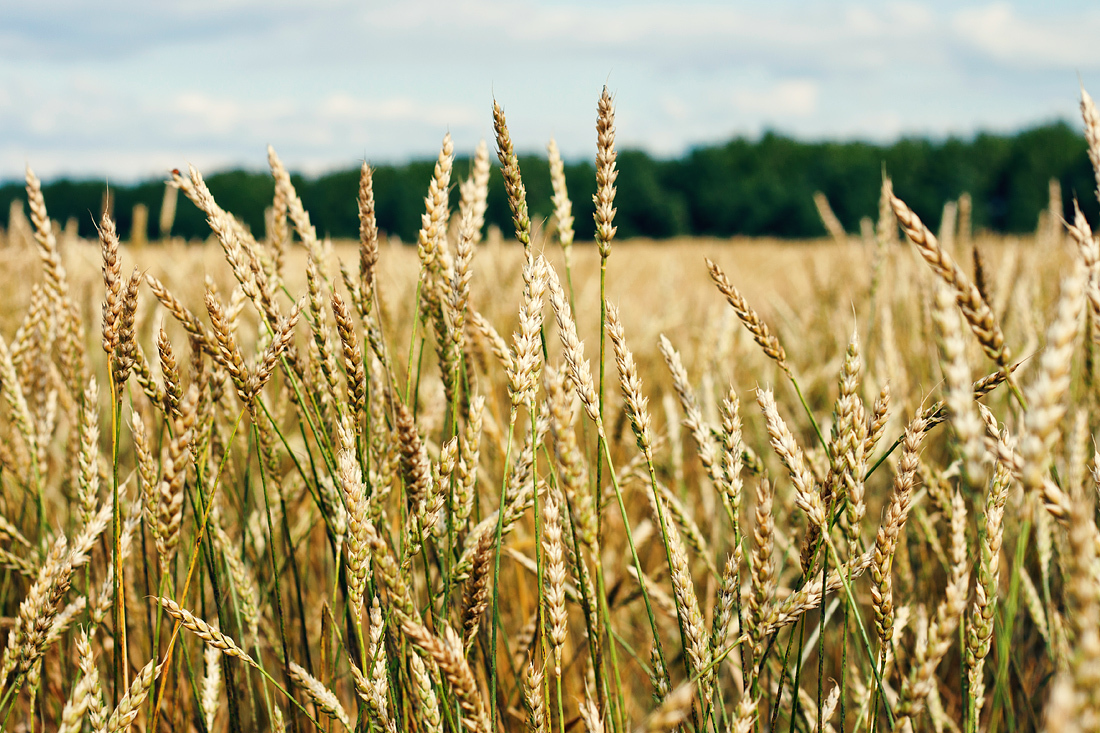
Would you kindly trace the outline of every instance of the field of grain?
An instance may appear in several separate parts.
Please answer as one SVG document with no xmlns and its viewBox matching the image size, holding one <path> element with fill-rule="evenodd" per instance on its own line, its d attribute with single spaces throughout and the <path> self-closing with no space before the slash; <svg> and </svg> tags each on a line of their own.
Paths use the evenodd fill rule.
<svg viewBox="0 0 1100 733">
<path fill-rule="evenodd" d="M 61 234 L 29 170 L 27 220 L 14 219 L 0 241 L 6 288 L 0 309 L 0 607 L 5 648 L 0 666 L 0 720 L 5 731 L 354 731 L 616 731 L 1096 730 L 1100 723 L 1100 571 L 1098 567 L 1095 340 L 1100 336 L 1100 243 L 1084 222 L 1045 217 L 1034 236 L 1016 239 L 971 233 L 963 200 L 928 230 L 884 181 L 880 216 L 857 237 L 842 233 L 819 201 L 831 238 L 818 241 L 620 241 L 614 238 L 614 112 L 606 94 L 600 104 L 596 242 L 573 244 L 565 179 L 555 180 L 556 218 L 533 229 L 502 112 L 494 121 L 516 232 L 481 242 L 488 155 L 483 150 L 468 182 L 452 174 L 448 136 L 429 187 L 418 246 L 378 243 L 369 167 L 359 188 L 360 242 L 320 240 L 274 152 L 275 197 L 265 233 L 249 233 L 212 199 L 198 171 L 176 174 L 174 184 L 208 215 L 215 240 L 202 246 L 120 243 L 105 215 L 98 243 Z M 1100 120 L 1086 95 L 1083 107 L 1093 163 L 1100 163 Z M 460 185 L 462 205 L 449 212 L 445 191 Z"/>
</svg>

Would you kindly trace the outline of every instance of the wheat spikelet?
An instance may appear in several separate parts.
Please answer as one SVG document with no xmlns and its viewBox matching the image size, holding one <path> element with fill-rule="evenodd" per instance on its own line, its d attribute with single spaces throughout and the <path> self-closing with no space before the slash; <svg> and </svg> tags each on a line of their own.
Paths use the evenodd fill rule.
<svg viewBox="0 0 1100 733">
<path fill-rule="evenodd" d="M 980 715 L 983 705 L 985 690 L 983 674 L 985 658 L 989 652 L 993 631 L 993 620 L 996 612 L 1000 573 L 1000 557 L 1003 534 L 1003 518 L 1010 485 L 1009 471 L 999 463 L 988 492 L 985 514 L 985 533 L 981 546 L 976 597 L 970 611 L 970 622 L 967 627 L 966 663 L 970 690 L 975 715 Z"/>
<path fill-rule="evenodd" d="M 471 399 L 467 421 L 459 447 L 459 458 L 457 466 L 457 477 L 454 490 L 454 517 L 455 525 L 461 528 L 466 524 L 473 509 L 479 468 L 485 398 L 481 395 L 474 395 Z"/>
<path fill-rule="evenodd" d="M 732 385 L 722 403 L 722 417 L 725 481 L 723 485 L 724 497 L 731 511 L 733 528 L 736 536 L 740 535 L 739 519 L 740 513 L 741 495 L 743 486 L 742 473 L 744 465 L 745 447 L 742 436 L 742 424 L 739 412 L 741 403 Z"/>
<path fill-rule="evenodd" d="M 429 191 L 425 201 L 426 212 L 421 217 L 422 222 L 418 242 L 418 254 L 424 269 L 421 275 L 438 269 L 437 257 L 442 256 L 442 249 L 445 243 L 448 214 L 448 201 L 447 196 L 454 156 L 451 136 L 448 132 L 444 137 L 429 187 Z"/>
<path fill-rule="evenodd" d="M 318 260 L 311 254 L 308 258 L 306 268 L 310 324 L 313 337 L 310 347 L 311 365 L 316 364 L 325 380 L 326 389 L 322 394 L 322 399 L 330 401 L 340 393 L 335 356 L 330 344 L 330 334 L 322 290 L 325 284 Z"/>
<path fill-rule="evenodd" d="M 579 712 L 584 723 L 588 733 L 604 733 L 604 726 L 600 711 L 595 701 L 591 697 L 587 690 L 584 699 L 579 702 Z"/>
<path fill-rule="evenodd" d="M 98 503 L 99 485 L 98 457 L 99 453 L 98 404 L 98 387 L 93 375 L 88 381 L 85 388 L 81 413 L 79 463 L 79 481 L 78 498 L 81 523 L 86 525 L 90 520 Z M 143 441 L 138 447 L 145 446 Z M 142 474 L 142 478 L 146 478 L 147 474 Z"/>
<path fill-rule="evenodd" d="M 186 629 L 194 634 L 207 645 L 216 648 L 225 655 L 238 658 L 254 667 L 258 667 L 257 663 L 229 637 L 222 633 L 218 629 L 179 606 L 175 601 L 162 597 L 154 598 L 165 610 L 172 617 Z"/>
<path fill-rule="evenodd" d="M 349 532 L 347 569 L 348 579 L 348 602 L 354 617 L 358 618 L 363 599 L 370 559 L 370 546 L 367 539 L 367 525 L 369 521 L 368 500 L 362 478 L 362 470 L 356 455 L 355 429 L 350 418 L 346 417 L 338 424 L 339 444 L 338 462 L 340 474 L 340 483 L 348 516 Z"/>
<path fill-rule="evenodd" d="M 409 619 L 405 619 L 400 626 L 412 644 L 432 659 L 438 666 L 441 673 L 451 686 L 463 714 L 463 724 L 474 733 L 488 733 L 492 730 L 485 709 L 483 701 L 472 672 L 462 653 L 462 643 L 449 626 L 445 627 L 442 638 L 436 636 L 423 626 Z"/>
<path fill-rule="evenodd" d="M 525 706 L 527 710 L 527 729 L 532 733 L 547 733 L 547 715 L 543 689 L 544 677 L 544 671 L 541 666 L 536 667 L 534 660 L 530 660 L 526 668 L 522 679 Z"/>
<path fill-rule="evenodd" d="M 950 576 L 944 599 L 937 608 L 934 620 L 929 624 L 927 638 L 923 644 L 918 643 L 914 656 L 913 667 L 903 683 L 899 701 L 895 708 L 895 725 L 918 714 L 935 684 L 934 672 L 951 645 L 955 630 L 965 609 L 968 580 L 965 529 L 966 510 L 961 495 L 956 492 L 952 500 Z"/>
<path fill-rule="evenodd" d="M 865 453 L 866 433 L 865 407 L 858 393 L 861 365 L 858 333 L 854 331 L 847 348 L 840 378 L 839 393 L 835 409 L 836 421 L 834 428 L 835 435 L 831 451 L 835 458 L 834 477 L 837 489 L 830 492 L 836 499 L 843 495 L 846 499 L 846 517 L 848 524 L 848 543 L 850 551 L 854 556 L 854 548 L 860 544 L 860 525 L 866 510 L 864 494 L 864 475 L 866 468 L 866 457 Z"/>
<path fill-rule="evenodd" d="M 470 282 L 472 278 L 472 264 L 478 233 L 473 205 L 461 210 L 455 256 L 454 270 L 448 290 L 450 295 L 449 303 L 450 329 L 453 346 L 449 353 L 457 354 L 463 351 L 465 344 L 465 331 L 466 313 L 470 296 Z"/>
<path fill-rule="evenodd" d="M 111 521 L 113 509 L 113 503 L 107 500 L 81 529 L 72 542 L 69 561 L 74 569 L 79 568 L 89 563 L 92 549 Z"/>
<path fill-rule="evenodd" d="M 122 295 L 122 305 L 117 323 L 117 342 L 114 355 L 112 375 L 116 385 L 116 391 L 120 391 L 134 366 L 137 353 L 135 327 L 138 287 L 141 280 L 141 273 L 135 267 Z"/>
<path fill-rule="evenodd" d="M 894 620 L 893 586 L 891 576 L 891 570 L 898 539 L 908 517 L 916 482 L 919 463 L 919 453 L 926 426 L 923 415 L 919 413 L 906 427 L 902 453 L 895 476 L 891 500 L 876 536 L 871 567 L 872 583 L 871 592 L 876 626 L 881 648 L 885 648 L 892 636 Z"/>
<path fill-rule="evenodd" d="M 574 236 L 572 206 L 567 190 L 564 165 L 556 142 L 552 137 L 547 145 L 548 159 L 553 195 L 554 215 L 557 225 L 558 240 L 562 247 L 567 268 L 571 266 L 572 247 Z"/>
<path fill-rule="evenodd" d="M 616 362 L 627 415 L 631 422 L 638 446 L 646 458 L 647 462 L 651 462 L 651 449 L 652 445 L 647 407 L 648 399 L 642 394 L 641 383 L 633 355 L 626 345 L 624 332 L 617 307 L 609 301 L 605 302 L 607 331 L 611 339 L 616 358 Z"/>
<path fill-rule="evenodd" d="M 506 372 L 513 371 L 511 351 L 507 343 L 490 323 L 479 312 L 472 310 L 468 313 L 470 326 L 480 333 L 484 340 L 488 341 L 493 354 L 501 364 Z"/>
<path fill-rule="evenodd" d="M 826 522 L 825 508 L 820 495 L 815 486 L 815 481 L 811 471 L 806 467 L 802 451 L 778 411 L 773 394 L 770 390 L 759 389 L 757 395 L 758 402 L 765 415 L 767 430 L 771 438 L 771 445 L 789 472 L 796 490 L 795 504 L 806 513 L 812 525 L 824 530 Z"/>
<path fill-rule="evenodd" d="M 173 433 L 164 459 L 158 501 L 156 505 L 157 528 L 154 534 L 162 573 L 168 573 L 171 560 L 178 545 L 183 511 L 183 491 L 188 469 L 189 449 L 193 439 L 193 429 L 197 416 L 198 388 L 192 383 L 180 406 L 180 416 L 174 421 Z"/>
<path fill-rule="evenodd" d="M 1080 107 L 1084 123 L 1085 136 L 1088 146 L 1087 150 L 1089 159 L 1092 164 L 1097 185 L 1097 196 L 1100 197 L 1100 115 L 1091 96 L 1082 87 Z"/>
<path fill-rule="evenodd" d="M 702 696 L 705 704 L 709 705 L 711 696 L 709 689 L 711 675 L 709 671 L 712 661 L 710 646 L 694 583 L 691 576 L 688 558 L 684 544 L 674 523 L 669 523 L 665 526 L 666 542 L 669 554 L 670 571 L 673 588 L 686 639 L 684 640 L 693 673 L 702 675 L 699 681 L 703 691 Z"/>
<path fill-rule="evenodd" d="M 710 427 L 706 424 L 693 391 L 680 354 L 662 333 L 659 338 L 659 348 L 673 378 L 673 385 L 684 413 L 683 423 L 691 432 L 696 444 L 699 457 L 713 484 L 728 500 L 730 493 L 729 483 L 723 471 L 725 467 L 719 459 L 717 447 L 711 433 Z"/>
<path fill-rule="evenodd" d="M 647 717 L 643 723 L 635 729 L 635 733 L 660 733 L 677 730 L 680 725 L 691 711 L 695 692 L 695 683 L 688 682 L 679 686 L 671 692 L 657 709 Z"/>
<path fill-rule="evenodd" d="M 970 327 L 987 355 L 1005 371 L 1011 363 L 1011 354 L 1004 342 L 1004 335 L 989 306 L 983 299 L 978 289 L 945 249 L 941 247 L 937 239 L 908 206 L 891 192 L 891 204 L 902 228 L 935 273 L 955 290 L 957 303 Z"/>
<path fill-rule="evenodd" d="M 61 609 L 61 602 L 71 583 L 74 556 L 64 535 L 60 535 L 54 542 L 27 595 L 20 605 L 14 629 L 10 633 L 0 666 L 0 683 L 5 691 L 14 680 L 13 676 L 25 675 L 44 653 L 49 630 Z"/>
<path fill-rule="evenodd" d="M 379 255 L 378 231 L 373 189 L 373 170 L 365 161 L 361 164 L 357 203 L 359 222 L 359 275 L 363 307 L 361 315 L 364 319 L 368 318 L 374 299 L 374 291 L 375 271 Z"/>
<path fill-rule="evenodd" d="M 248 385 L 250 398 L 248 404 L 251 410 L 254 400 L 261 392 L 272 376 L 278 360 L 291 349 L 294 329 L 299 319 L 305 304 L 304 300 L 299 300 L 292 308 L 290 313 L 286 316 L 280 317 L 276 324 L 274 337 L 261 356 L 259 364 L 255 371 L 250 375 Z"/>
<path fill-rule="evenodd" d="M 762 643 L 765 637 L 768 614 L 775 592 L 776 584 L 772 557 L 775 530 L 772 509 L 774 495 L 771 482 L 767 478 L 763 478 L 757 483 L 755 518 L 753 533 L 753 543 L 751 585 L 751 593 L 748 600 L 748 615 L 746 629 L 752 640 L 753 670 L 755 668 L 763 652 Z"/>
<path fill-rule="evenodd" d="M 0 388 L 11 412 L 11 419 L 15 424 L 21 437 L 24 441 L 28 452 L 32 455 L 38 455 L 38 438 L 34 419 L 31 414 L 19 376 L 6 341 L 0 335 Z"/>
<path fill-rule="evenodd" d="M 214 724 L 218 709 L 218 703 L 221 687 L 221 655 L 216 647 L 209 645 L 204 648 L 204 660 L 205 672 L 202 682 L 202 705 L 207 731 L 214 731 Z"/>
<path fill-rule="evenodd" d="M 584 358 L 583 343 L 578 337 L 576 327 L 569 304 L 555 270 L 551 267 L 546 267 L 548 276 L 547 285 L 551 302 L 556 318 L 568 375 L 590 419 L 598 425 L 602 425 L 599 402 L 589 362 Z"/>
<path fill-rule="evenodd" d="M 733 621 L 735 617 L 735 605 L 738 601 L 740 590 L 740 571 L 743 555 L 741 544 L 739 542 L 733 545 L 732 551 L 728 556 L 720 580 L 717 606 L 714 612 L 711 645 L 712 655 L 725 646 L 733 633 Z M 742 630 L 738 629 L 737 634 Z"/>
<path fill-rule="evenodd" d="M 431 472 L 431 463 L 412 414 L 403 403 L 398 402 L 396 424 L 398 446 L 401 458 L 401 470 L 405 483 L 410 505 L 418 510 L 421 504 L 428 500 L 433 491 L 433 484 Z"/>
<path fill-rule="evenodd" d="M 813 195 L 814 204 L 825 228 L 827 232 L 837 244 L 845 244 L 847 241 L 847 234 L 844 229 L 842 224 L 836 216 L 827 198 L 824 193 L 820 191 L 816 191 Z"/>
<path fill-rule="evenodd" d="M 280 160 L 273 147 L 268 146 L 268 160 L 275 182 L 276 190 L 286 201 L 288 215 L 294 226 L 302 242 L 311 256 L 320 260 L 321 256 L 320 245 L 315 229 L 311 223 L 309 214 L 305 209 L 291 181 L 290 174 Z"/>
<path fill-rule="evenodd" d="M 529 257 L 524 268 L 525 294 L 519 317 L 519 331 L 513 336 L 514 346 L 511 367 L 509 372 L 510 392 L 513 408 L 533 400 L 538 387 L 541 364 L 541 333 L 543 318 L 542 313 L 547 282 L 547 266 L 543 257 Z"/>
<path fill-rule="evenodd" d="M 469 199 L 474 216 L 473 227 L 475 234 L 474 240 L 475 244 L 481 241 L 487 206 L 488 186 L 490 174 L 490 162 L 487 143 L 481 139 L 476 147 L 470 179 L 471 189 Z"/>
<path fill-rule="evenodd" d="M 757 711 L 758 701 L 752 699 L 743 695 L 738 705 L 736 712 L 736 716 L 732 723 L 730 730 L 734 733 L 749 733 L 753 728 L 757 719 Z"/>
<path fill-rule="evenodd" d="M 46 288 L 53 300 L 58 303 L 68 297 L 68 287 L 66 271 L 62 263 L 56 238 L 48 215 L 40 181 L 28 164 L 25 170 L 25 181 L 31 220 L 34 226 L 34 237 L 43 266 L 46 282 Z"/>
<path fill-rule="evenodd" d="M 736 314 L 764 351 L 766 355 L 773 359 L 786 374 L 791 374 L 784 349 L 767 325 L 747 302 L 740 293 L 729 281 L 722 269 L 712 259 L 706 258 L 705 262 L 710 272 L 711 278 L 733 308 Z"/>
<path fill-rule="evenodd" d="M 494 540 L 492 533 L 486 532 L 481 535 L 473 555 L 470 573 L 464 589 L 463 636 L 465 653 L 469 654 L 476 640 L 481 618 L 489 602 L 489 583 L 493 558 Z"/>
<path fill-rule="evenodd" d="M 85 717 L 92 717 L 92 730 L 102 730 L 105 721 L 102 706 L 100 684 L 87 634 L 82 629 L 76 643 L 83 675 L 74 686 L 71 694 L 62 711 L 58 733 L 81 733 Z"/>
<path fill-rule="evenodd" d="M 107 722 L 106 733 L 122 733 L 129 730 L 148 696 L 154 680 L 158 677 L 162 667 L 156 664 L 156 659 L 151 659 L 142 669 L 134 679 L 126 693 L 120 700 Z"/>
<path fill-rule="evenodd" d="M 236 388 L 238 395 L 243 403 L 249 403 L 250 378 L 242 353 L 232 329 L 231 322 L 208 282 L 205 297 L 205 304 L 211 319 L 212 325 L 218 348 L 215 357 L 221 366 L 226 369 Z"/>
<path fill-rule="evenodd" d="M 614 146 L 615 132 L 614 122 L 615 110 L 612 98 L 608 89 L 604 86 L 598 103 L 596 172 L 597 192 L 592 198 L 595 206 L 596 242 L 602 259 L 609 257 L 611 243 L 617 229 L 613 224 L 615 214 L 614 201 L 616 190 L 615 184 L 618 174 L 616 167 L 617 153 Z"/>
<path fill-rule="evenodd" d="M 952 425 L 958 437 L 962 454 L 966 461 L 967 474 L 974 482 L 979 482 L 982 475 L 980 462 L 984 454 L 982 439 L 983 428 L 974 404 L 970 373 L 957 317 L 952 308 L 953 295 L 945 284 L 937 283 L 933 317 L 939 326 L 941 334 L 941 362 L 947 394 L 945 402 L 951 415 Z"/>
<path fill-rule="evenodd" d="M 378 597 L 373 598 L 370 616 L 369 649 L 373 665 L 371 669 L 370 684 L 374 709 L 388 732 L 392 733 L 396 730 L 395 723 L 389 709 L 388 690 L 387 664 L 385 647 L 383 641 L 383 619 Z"/>
<path fill-rule="evenodd" d="M 1047 483 L 1044 479 L 1047 469 L 1047 458 L 1060 433 L 1058 425 L 1067 408 L 1063 402 L 1069 383 L 1073 346 L 1079 327 L 1080 317 L 1084 304 L 1083 292 L 1085 283 L 1084 266 L 1079 264 L 1070 275 L 1063 280 L 1057 315 L 1048 328 L 1046 349 L 1042 355 L 1038 374 L 1027 390 L 1028 408 L 1024 418 L 1024 428 L 1019 447 L 1022 463 L 1020 479 L 1026 491 L 1042 491 L 1048 508 L 1056 518 L 1065 519 L 1067 510 L 1064 501 L 1060 501 L 1047 490 Z"/>
<path fill-rule="evenodd" d="M 105 213 L 102 218 L 99 229 L 103 262 L 102 268 L 105 288 L 105 296 L 103 307 L 102 346 L 109 357 L 115 353 L 117 347 L 119 322 L 123 305 L 122 296 L 123 289 L 119 251 L 119 242 L 114 221 Z"/>
<path fill-rule="evenodd" d="M 528 212 L 525 189 L 521 176 L 518 159 L 507 126 L 503 110 L 494 98 L 493 107 L 493 116 L 498 158 L 501 164 L 501 171 L 513 220 L 517 239 L 526 248 L 530 245 L 531 225 Z"/>
<path fill-rule="evenodd" d="M 561 678 L 562 649 L 566 639 L 568 617 L 565 602 L 565 588 L 566 574 L 560 501 L 557 491 L 552 489 L 549 493 L 543 512 L 544 528 L 545 575 L 544 582 L 547 614 L 550 625 L 549 635 L 553 654 L 555 675 Z"/>
<path fill-rule="evenodd" d="M 889 418 L 889 410 L 891 399 L 891 392 L 889 382 L 886 382 L 883 386 L 873 405 L 866 431 L 867 435 L 864 446 L 864 457 L 870 457 L 884 434 Z"/>
<path fill-rule="evenodd" d="M 427 667 L 418 654 L 412 654 L 409 661 L 414 690 L 417 698 L 419 715 L 423 723 L 424 729 L 428 733 L 440 733 L 444 730 L 438 702 Z"/>
<path fill-rule="evenodd" d="M 217 357 L 219 353 L 217 344 L 200 320 L 173 295 L 162 282 L 152 275 L 147 273 L 145 279 L 154 295 L 165 308 L 182 325 L 189 336 L 202 346 L 203 351 L 212 356 Z"/>
<path fill-rule="evenodd" d="M 353 729 L 350 719 L 336 695 L 322 683 L 295 662 L 290 662 L 289 667 L 291 678 L 325 715 L 340 722 L 347 731 L 352 731 Z"/>
</svg>

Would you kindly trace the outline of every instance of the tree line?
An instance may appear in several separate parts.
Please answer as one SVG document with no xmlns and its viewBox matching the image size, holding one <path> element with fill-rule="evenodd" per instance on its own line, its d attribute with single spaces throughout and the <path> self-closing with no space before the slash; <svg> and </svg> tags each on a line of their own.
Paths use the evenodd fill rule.
<svg viewBox="0 0 1100 733">
<path fill-rule="evenodd" d="M 1009 134 L 981 133 L 969 138 L 904 138 L 888 145 L 859 142 L 803 142 L 771 131 L 756 139 L 736 138 L 719 145 L 701 146 L 676 159 L 655 158 L 640 150 L 622 150 L 618 157 L 617 225 L 619 237 L 734 236 L 818 237 L 826 233 L 813 201 L 814 191 L 823 191 L 844 228 L 855 233 L 863 216 L 876 217 L 882 171 L 893 177 L 895 190 L 928 223 L 938 222 L 943 203 L 968 191 L 973 199 L 972 220 L 974 228 L 1012 234 L 1034 230 L 1039 213 L 1048 206 L 1048 181 L 1053 178 L 1062 184 L 1067 217 L 1072 215 L 1072 198 L 1078 194 L 1082 208 L 1094 221 L 1098 210 L 1084 136 L 1068 124 L 1057 122 Z M 374 188 L 379 228 L 408 242 L 415 241 L 434 160 L 375 167 Z M 293 176 L 294 184 L 319 233 L 336 238 L 358 237 L 356 198 L 359 166 L 315 177 Z M 237 170 L 208 175 L 206 181 L 217 201 L 261 237 L 264 229 L 264 209 L 271 204 L 274 188 L 270 175 Z M 55 180 L 42 187 L 51 216 L 61 222 L 75 217 L 81 237 L 95 236 L 94 222 L 103 208 L 105 184 L 99 181 Z M 112 208 L 122 236 L 128 236 L 135 204 L 147 206 L 153 239 L 165 188 L 162 179 L 127 186 L 111 185 Z M 592 239 L 595 172 L 592 161 L 566 163 L 565 174 L 574 209 L 577 240 Z M 549 168 L 545 156 L 524 155 L 520 163 L 532 216 L 548 218 L 552 212 Z M 197 208 L 181 196 L 171 235 L 192 239 L 206 238 L 210 232 Z M 509 233 L 511 217 L 498 167 L 492 168 L 486 220 Z M 26 198 L 20 181 L 0 185 L 0 213 L 8 210 L 12 200 Z M 458 158 L 453 181 L 468 174 L 470 158 Z M 457 185 L 451 192 L 457 207 Z"/>
</svg>

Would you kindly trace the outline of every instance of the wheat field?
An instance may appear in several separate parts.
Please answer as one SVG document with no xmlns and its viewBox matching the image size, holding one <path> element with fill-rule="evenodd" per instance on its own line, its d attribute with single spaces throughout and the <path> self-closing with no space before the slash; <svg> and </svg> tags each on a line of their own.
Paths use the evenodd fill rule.
<svg viewBox="0 0 1100 733">
<path fill-rule="evenodd" d="M 331 242 L 318 237 L 275 151 L 268 152 L 276 189 L 265 233 L 250 233 L 212 198 L 199 171 L 174 172 L 171 186 L 208 215 L 211 243 L 121 243 L 107 214 L 96 243 L 62 235 L 29 168 L 26 219 L 13 218 L 0 243 L 7 290 L 0 306 L 0 606 L 4 644 L 0 673 L 0 722 L 9 731 L 530 731 L 534 733 L 662 731 L 1100 730 L 1100 587 L 1095 346 L 1100 342 L 1100 243 L 1083 217 L 1062 223 L 1060 198 L 1031 237 L 1011 238 L 971 232 L 967 200 L 949 203 L 942 222 L 922 223 L 884 179 L 879 218 L 851 237 L 818 200 L 830 238 L 813 242 L 615 239 L 614 105 L 606 90 L 598 105 L 596 242 L 573 243 L 571 208 L 555 146 L 550 146 L 555 218 L 534 227 L 503 112 L 494 108 L 496 144 L 516 231 L 481 241 L 490 153 L 482 146 L 469 173 L 452 170 L 453 144 L 444 137 L 415 247 L 379 242 L 370 167 L 362 166 L 359 242 Z M 1100 115 L 1083 94 L 1085 129 L 1100 182 Z M 449 188 L 460 188 L 461 206 L 448 210 Z"/>
</svg>

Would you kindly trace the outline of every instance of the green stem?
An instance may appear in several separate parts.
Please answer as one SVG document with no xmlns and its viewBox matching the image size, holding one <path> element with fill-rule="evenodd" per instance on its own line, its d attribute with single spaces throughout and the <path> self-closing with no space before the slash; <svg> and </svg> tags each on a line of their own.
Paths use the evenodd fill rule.
<svg viewBox="0 0 1100 733">
<path fill-rule="evenodd" d="M 496 727 L 497 713 L 497 640 L 499 624 L 498 610 L 499 592 L 499 577 L 502 533 L 505 504 L 516 418 L 516 408 L 512 406 L 509 422 L 509 428 L 505 454 L 505 462 L 495 531 L 494 554 L 493 587 L 491 609 L 492 626 L 490 647 L 488 656 L 490 668 L 490 724 Z"/>
<path fill-rule="evenodd" d="M 199 547 L 205 533 L 220 480 L 231 453 L 230 449 L 247 409 L 242 409 L 236 420 L 227 445 L 227 449 L 219 465 L 218 471 L 206 503 L 206 508 L 191 548 L 188 569 L 180 599 L 185 600 L 187 596 L 197 562 Z M 170 664 L 175 642 L 182 624 L 177 621 L 162 663 L 166 668 L 166 675 L 170 673 Z M 157 723 L 164 692 L 168 687 L 166 679 L 160 687 L 154 709 L 153 720 L 150 730 L 158 730 Z"/>
<path fill-rule="evenodd" d="M 821 430 L 803 394 L 797 381 L 792 374 L 788 373 L 790 380 L 818 438 L 818 439 L 831 462 L 833 458 L 830 447 Z"/>
</svg>

